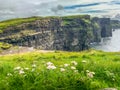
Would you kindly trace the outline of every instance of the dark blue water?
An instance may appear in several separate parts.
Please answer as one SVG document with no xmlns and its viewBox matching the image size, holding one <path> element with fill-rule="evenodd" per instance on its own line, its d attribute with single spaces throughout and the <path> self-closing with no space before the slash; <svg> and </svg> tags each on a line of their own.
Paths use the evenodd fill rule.
<svg viewBox="0 0 120 90">
<path fill-rule="evenodd" d="M 93 45 L 92 48 L 99 50 L 101 50 L 110 52 L 114 52 L 118 51 L 116 52 L 120 51 L 120 29 L 116 29 L 118 30 L 113 31 L 113 36 L 109 38 L 103 38 L 101 42 L 98 44 Z"/>
</svg>

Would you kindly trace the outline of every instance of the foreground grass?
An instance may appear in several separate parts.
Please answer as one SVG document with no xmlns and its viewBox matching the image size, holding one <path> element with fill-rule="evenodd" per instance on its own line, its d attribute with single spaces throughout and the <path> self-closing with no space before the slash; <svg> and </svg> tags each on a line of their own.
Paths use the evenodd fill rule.
<svg viewBox="0 0 120 90">
<path fill-rule="evenodd" d="M 113 53 L 108 53 L 100 51 L 90 50 L 82 52 L 61 52 L 59 51 L 50 53 L 30 52 L 32 53 L 19 54 L 4 56 L 0 56 L 0 90 L 98 90 L 102 88 L 112 87 L 116 88 L 120 90 L 120 54 L 119 52 Z"/>
</svg>

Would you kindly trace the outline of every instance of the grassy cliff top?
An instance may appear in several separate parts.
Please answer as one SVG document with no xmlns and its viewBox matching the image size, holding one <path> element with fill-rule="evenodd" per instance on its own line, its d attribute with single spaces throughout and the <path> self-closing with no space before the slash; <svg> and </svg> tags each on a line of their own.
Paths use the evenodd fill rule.
<svg viewBox="0 0 120 90">
<path fill-rule="evenodd" d="M 62 18 L 65 19 L 69 19 L 82 18 L 88 19 L 90 16 L 88 15 L 76 15 L 74 16 L 64 16 L 62 17 L 56 16 L 42 17 L 35 17 L 23 18 L 9 19 L 11 20 L 1 21 L 0 24 L 0 33 L 1 33 L 7 28 L 12 26 L 16 26 L 21 24 L 24 23 L 35 22 L 33 21 L 44 19 L 58 19 Z"/>
<path fill-rule="evenodd" d="M 40 19 L 42 17 L 32 17 L 28 18 L 22 18 L 12 19 L 4 21 L 1 21 L 0 24 L 0 33 L 2 33 L 4 29 L 8 28 L 6 27 L 14 26 L 24 23 L 30 22 Z"/>
</svg>

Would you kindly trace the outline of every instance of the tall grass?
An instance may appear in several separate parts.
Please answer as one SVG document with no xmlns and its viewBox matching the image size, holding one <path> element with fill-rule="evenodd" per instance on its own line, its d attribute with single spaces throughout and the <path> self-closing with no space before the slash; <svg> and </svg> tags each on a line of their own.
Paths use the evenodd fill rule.
<svg viewBox="0 0 120 90">
<path fill-rule="evenodd" d="M 111 87 L 118 88 L 118 90 L 120 90 L 120 54 L 119 52 L 113 53 L 107 53 L 99 51 L 91 50 L 87 50 L 89 51 L 79 52 L 63 52 L 59 51 L 50 53 L 46 53 L 34 52 L 22 54 L 17 54 L 4 56 L 0 56 L 0 90 L 98 90 L 104 88 Z"/>
</svg>

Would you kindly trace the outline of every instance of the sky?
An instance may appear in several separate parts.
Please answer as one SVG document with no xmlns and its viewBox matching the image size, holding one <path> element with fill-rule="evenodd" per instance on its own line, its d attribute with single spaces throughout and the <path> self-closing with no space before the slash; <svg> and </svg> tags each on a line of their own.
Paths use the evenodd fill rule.
<svg viewBox="0 0 120 90">
<path fill-rule="evenodd" d="M 4 20 L 14 18 L 28 17 L 33 16 L 57 16 L 72 15 L 85 14 L 96 15 L 100 16 L 101 15 L 113 15 L 119 13 L 120 13 L 120 0 L 0 0 L 0 20 Z"/>
</svg>

